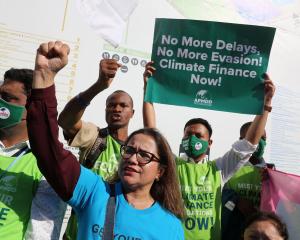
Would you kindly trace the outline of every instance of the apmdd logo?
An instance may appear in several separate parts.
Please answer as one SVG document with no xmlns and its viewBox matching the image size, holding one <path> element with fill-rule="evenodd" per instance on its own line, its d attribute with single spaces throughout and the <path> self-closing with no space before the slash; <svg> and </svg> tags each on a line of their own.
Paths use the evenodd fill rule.
<svg viewBox="0 0 300 240">
<path fill-rule="evenodd" d="M 200 150 L 202 147 L 202 143 L 201 142 L 197 142 L 196 144 L 195 142 L 195 148 L 196 150 Z"/>
<path fill-rule="evenodd" d="M 5 108 L 6 107 L 1 107 L 0 110 L 0 119 L 5 119 L 9 118 L 10 114 L 10 113 L 9 109 Z"/>
<path fill-rule="evenodd" d="M 213 102 L 211 99 L 211 97 L 207 90 L 202 89 L 197 92 L 194 100 L 194 104 L 199 105 L 211 106 Z"/>
<path fill-rule="evenodd" d="M 5 176 L 0 179 L 0 189 L 11 192 L 16 192 L 17 183 L 17 179 L 16 176 L 11 176 L 13 175 L 9 176 L 10 175 L 6 176 Z"/>
</svg>

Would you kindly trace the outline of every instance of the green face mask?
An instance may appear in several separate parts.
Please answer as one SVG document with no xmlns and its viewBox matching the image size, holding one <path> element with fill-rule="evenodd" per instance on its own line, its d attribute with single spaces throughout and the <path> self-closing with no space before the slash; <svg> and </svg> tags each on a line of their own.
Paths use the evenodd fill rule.
<svg viewBox="0 0 300 240">
<path fill-rule="evenodd" d="M 261 138 L 258 144 L 258 146 L 256 150 L 253 154 L 254 157 L 255 155 L 255 157 L 260 159 L 261 158 L 263 157 L 264 151 L 266 146 L 266 142 L 265 140 Z"/>
<path fill-rule="evenodd" d="M 24 106 L 20 106 L 7 102 L 4 100 L 0 98 L 0 129 L 6 128 L 9 127 L 16 125 L 20 123 L 24 112 L 25 111 L 25 107 Z"/>
<path fill-rule="evenodd" d="M 187 138 L 183 139 L 182 140 L 182 146 L 185 152 L 189 157 L 193 158 L 197 157 L 206 152 L 206 151 L 208 147 L 208 142 L 204 140 L 198 138 L 194 135 L 192 135 Z"/>
</svg>

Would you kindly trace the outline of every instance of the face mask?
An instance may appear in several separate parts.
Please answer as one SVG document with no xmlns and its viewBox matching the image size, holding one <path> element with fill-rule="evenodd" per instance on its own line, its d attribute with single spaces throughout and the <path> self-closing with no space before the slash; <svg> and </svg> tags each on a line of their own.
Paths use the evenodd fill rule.
<svg viewBox="0 0 300 240">
<path fill-rule="evenodd" d="M 204 140 L 198 138 L 194 135 L 192 135 L 187 138 L 183 139 L 182 140 L 182 146 L 186 154 L 190 157 L 195 158 L 206 152 L 206 151 L 208 147 L 208 142 Z"/>
<path fill-rule="evenodd" d="M 6 128 L 9 127 L 16 125 L 20 123 L 24 112 L 25 111 L 25 107 L 24 106 L 20 106 L 7 102 L 4 100 L 0 98 L 0 129 Z"/>
<path fill-rule="evenodd" d="M 258 144 L 258 146 L 256 150 L 253 154 L 253 156 L 255 156 L 257 158 L 262 158 L 263 156 L 266 145 L 266 141 L 265 140 L 261 138 Z"/>
</svg>

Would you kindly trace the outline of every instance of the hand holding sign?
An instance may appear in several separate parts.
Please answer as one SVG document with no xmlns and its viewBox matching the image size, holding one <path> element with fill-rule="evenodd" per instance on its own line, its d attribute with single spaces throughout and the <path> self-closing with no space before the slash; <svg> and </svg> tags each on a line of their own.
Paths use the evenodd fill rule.
<svg viewBox="0 0 300 240">
<path fill-rule="evenodd" d="M 272 99 L 274 95 L 275 91 L 275 86 L 273 82 L 270 78 L 268 74 L 264 74 L 264 79 L 265 79 L 264 83 L 265 87 L 265 95 L 264 102 L 265 106 L 271 106 Z"/>
<path fill-rule="evenodd" d="M 267 70 L 268 58 L 275 32 L 274 28 L 258 26 L 179 19 L 156 19 L 152 56 L 156 70 L 153 78 L 148 83 L 145 101 L 154 102 L 223 111 L 251 114 L 262 114 L 264 102 L 264 90 L 260 76 Z"/>
<path fill-rule="evenodd" d="M 153 67 L 153 63 L 155 62 L 151 61 L 147 63 L 145 67 L 145 70 L 143 74 L 144 84 L 144 90 L 146 90 L 146 88 L 149 76 L 150 77 L 152 77 L 155 72 L 156 69 Z"/>
</svg>

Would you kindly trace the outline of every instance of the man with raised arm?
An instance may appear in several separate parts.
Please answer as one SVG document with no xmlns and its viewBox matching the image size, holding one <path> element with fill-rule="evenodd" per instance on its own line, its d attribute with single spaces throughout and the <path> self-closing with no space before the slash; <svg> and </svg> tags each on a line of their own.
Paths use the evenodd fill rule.
<svg viewBox="0 0 300 240">
<path fill-rule="evenodd" d="M 81 163 L 90 168 L 96 173 L 106 179 L 116 172 L 117 168 L 120 148 L 120 146 L 126 139 L 128 135 L 128 128 L 129 122 L 134 113 L 132 99 L 130 95 L 122 90 L 118 90 L 109 95 L 106 101 L 105 116 L 107 127 L 101 129 L 92 123 L 82 121 L 81 119 L 84 113 L 86 108 L 94 97 L 110 86 L 120 65 L 114 59 L 103 59 L 99 65 L 99 78 L 95 83 L 86 90 L 80 93 L 69 101 L 59 116 L 58 123 L 64 129 L 64 134 L 70 145 L 76 147 L 80 147 L 80 157 Z M 90 159 L 89 155 L 95 145 L 98 136 L 103 139 L 102 152 L 100 152 L 99 156 L 95 156 L 96 159 Z"/>
<path fill-rule="evenodd" d="M 212 145 L 212 129 L 209 123 L 205 119 L 199 118 L 195 118 L 188 121 L 184 127 L 184 131 L 182 141 L 182 145 L 186 154 L 186 158 L 178 157 L 176 159 L 177 169 L 183 198 L 187 213 L 187 217 L 183 223 L 185 234 L 185 239 L 191 240 L 196 239 L 203 240 L 216 239 L 221 239 L 221 188 L 236 171 L 248 161 L 251 155 L 255 150 L 264 131 L 268 116 L 271 109 L 272 98 L 275 91 L 275 86 L 266 73 L 264 77 L 265 97 L 264 101 L 265 107 L 262 115 L 257 115 L 254 119 L 244 139 L 238 141 L 233 144 L 231 149 L 221 157 L 211 161 L 206 161 L 206 154 Z M 156 127 L 155 112 L 153 103 L 147 102 L 143 102 L 143 118 L 145 127 Z M 144 89 L 146 90 L 147 81 L 148 77 L 152 75 L 155 70 L 151 62 L 146 65 L 144 75 Z"/>
<path fill-rule="evenodd" d="M 257 148 L 250 158 L 249 161 L 234 174 L 225 185 L 222 191 L 222 239 L 227 239 L 238 240 L 241 238 L 245 225 L 246 220 L 250 215 L 255 213 L 259 210 L 260 204 L 260 200 L 262 177 L 266 168 L 273 167 L 275 166 L 272 164 L 267 164 L 264 160 L 263 156 L 267 139 L 266 132 L 265 130 L 263 135 L 262 135 Z M 240 139 L 245 138 L 247 132 L 252 122 L 247 122 L 240 127 Z"/>
</svg>

